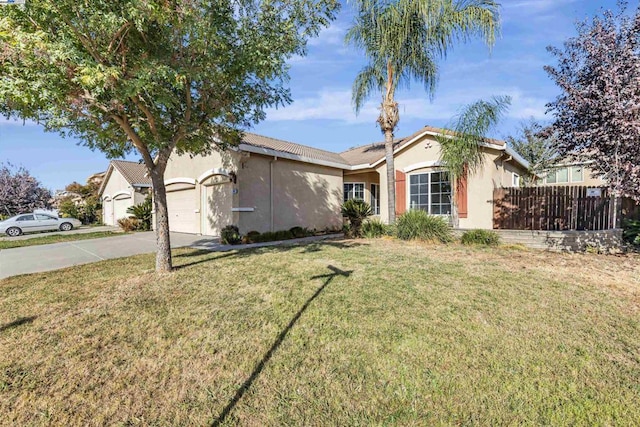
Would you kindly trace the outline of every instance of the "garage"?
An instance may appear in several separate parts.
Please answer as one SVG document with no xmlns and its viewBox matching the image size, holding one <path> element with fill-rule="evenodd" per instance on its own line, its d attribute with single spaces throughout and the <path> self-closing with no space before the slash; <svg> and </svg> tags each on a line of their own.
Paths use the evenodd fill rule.
<svg viewBox="0 0 640 427">
<path fill-rule="evenodd" d="M 171 232 L 194 233 L 199 233 L 197 221 L 197 202 L 196 191 L 194 188 L 171 191 L 169 186 L 167 189 L 167 205 L 169 221 L 169 228 Z"/>
<path fill-rule="evenodd" d="M 229 183 L 216 183 L 215 185 L 202 186 L 202 191 L 203 199 L 202 234 L 212 236 L 220 236 L 221 229 L 226 226 L 232 224 L 232 185 Z"/>
<path fill-rule="evenodd" d="M 132 201 L 131 197 L 127 195 L 122 195 L 124 196 L 119 196 L 113 200 L 113 210 L 114 224 L 112 225 L 117 225 L 117 222 L 119 219 L 131 216 L 127 211 L 128 207 L 132 206 Z"/>
<path fill-rule="evenodd" d="M 103 201 L 103 215 L 102 213 L 103 218 L 102 220 L 103 224 L 110 225 L 114 225 L 113 210 L 113 200 L 109 198 L 108 198 Z"/>
</svg>

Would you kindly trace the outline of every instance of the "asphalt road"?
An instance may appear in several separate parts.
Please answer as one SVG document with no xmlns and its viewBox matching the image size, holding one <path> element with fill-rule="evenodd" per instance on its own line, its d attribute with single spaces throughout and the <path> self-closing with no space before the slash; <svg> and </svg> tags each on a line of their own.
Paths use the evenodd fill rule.
<svg viewBox="0 0 640 427">
<path fill-rule="evenodd" d="M 40 232 L 25 234 L 15 237 L 10 237 L 4 234 L 0 234 L 0 241 L 7 240 L 28 240 L 34 238 L 44 237 L 52 235 L 58 235 L 65 234 L 63 235 L 74 234 L 86 234 L 90 233 L 111 231 L 115 232 L 119 232 L 122 230 L 118 227 L 108 226 L 82 226 L 79 228 L 75 228 L 69 231 Z"/>
<path fill-rule="evenodd" d="M 119 236 L 24 247 L 0 250 L 0 279 L 15 275 L 47 271 L 109 259 L 125 257 L 139 254 L 155 252 L 156 248 L 155 232 L 140 232 Z M 196 235 L 177 233 L 171 233 L 171 243 L 173 248 L 188 246 L 219 246 L 216 239 Z"/>
</svg>

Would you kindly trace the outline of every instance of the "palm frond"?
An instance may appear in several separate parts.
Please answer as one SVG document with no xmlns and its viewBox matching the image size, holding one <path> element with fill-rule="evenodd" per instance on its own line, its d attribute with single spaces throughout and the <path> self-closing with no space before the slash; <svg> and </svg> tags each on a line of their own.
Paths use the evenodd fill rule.
<svg viewBox="0 0 640 427">
<path fill-rule="evenodd" d="M 382 90 L 385 82 L 384 68 L 367 65 L 360 72 L 357 76 L 353 84 L 352 91 L 352 101 L 356 114 L 359 114 L 362 107 L 373 90 Z"/>
<path fill-rule="evenodd" d="M 440 144 L 440 160 L 453 179 L 458 179 L 468 172 L 471 176 L 480 169 L 484 162 L 484 157 L 479 145 L 486 141 L 486 136 L 498 123 L 510 106 L 511 98 L 507 96 L 493 96 L 490 101 L 479 100 L 467 106 L 458 114 L 449 128 L 453 132 L 441 134 L 437 139 Z"/>
</svg>

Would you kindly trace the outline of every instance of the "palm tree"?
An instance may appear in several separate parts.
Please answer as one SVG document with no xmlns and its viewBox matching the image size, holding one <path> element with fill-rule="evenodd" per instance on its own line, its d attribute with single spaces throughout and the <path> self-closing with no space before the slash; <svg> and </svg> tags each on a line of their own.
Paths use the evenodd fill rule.
<svg viewBox="0 0 640 427">
<path fill-rule="evenodd" d="M 459 192 L 463 180 L 479 171 L 483 166 L 485 158 L 481 145 L 487 142 L 487 135 L 498 123 L 510 105 L 512 99 L 507 96 L 492 97 L 490 101 L 479 100 L 463 108 L 449 127 L 452 131 L 445 131 L 436 138 L 440 145 L 440 161 L 443 167 L 448 171 L 450 180 L 455 183 L 455 192 Z M 458 226 L 458 213 L 457 199 L 454 194 L 453 201 L 453 218 L 454 226 Z"/>
<path fill-rule="evenodd" d="M 371 93 L 379 91 L 382 95 L 380 114 L 377 121 L 385 137 L 389 223 L 395 222 L 395 183 L 393 151 L 394 132 L 399 120 L 398 104 L 395 99 L 396 90 L 414 80 L 422 83 L 429 94 L 433 98 L 438 75 L 437 60 L 445 55 L 456 41 L 466 42 L 473 36 L 481 36 L 489 47 L 493 45 L 499 24 L 498 4 L 492 0 L 405 0 L 355 0 L 357 7 L 355 22 L 346 35 L 347 42 L 363 50 L 369 61 L 356 78 L 353 85 L 352 100 L 357 114 Z"/>
</svg>

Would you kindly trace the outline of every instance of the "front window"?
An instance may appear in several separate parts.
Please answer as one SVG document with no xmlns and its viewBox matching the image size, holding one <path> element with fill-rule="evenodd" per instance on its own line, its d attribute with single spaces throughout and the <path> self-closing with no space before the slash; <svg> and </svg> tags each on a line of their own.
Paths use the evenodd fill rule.
<svg viewBox="0 0 640 427">
<path fill-rule="evenodd" d="M 364 189 L 365 187 L 364 183 L 344 183 L 344 201 L 352 199 L 360 200 L 364 200 Z"/>
<path fill-rule="evenodd" d="M 517 187 L 521 186 L 520 185 L 520 177 L 517 173 L 513 173 L 512 182 L 512 186 Z"/>
<path fill-rule="evenodd" d="M 371 204 L 372 210 L 374 215 L 380 215 L 380 188 L 379 184 L 371 184 Z"/>
<path fill-rule="evenodd" d="M 558 168 L 550 171 L 546 178 L 546 184 L 565 183 L 569 183 L 569 171 L 567 167 L 561 167 L 563 168 Z"/>
<path fill-rule="evenodd" d="M 584 180 L 583 173 L 583 168 L 580 166 L 574 166 L 570 169 L 572 170 L 571 179 L 572 182 L 581 182 Z"/>
<path fill-rule="evenodd" d="M 421 209 L 433 215 L 447 215 L 451 214 L 451 184 L 447 172 L 431 172 L 433 173 L 416 174 L 410 176 L 410 209 Z"/>
</svg>

